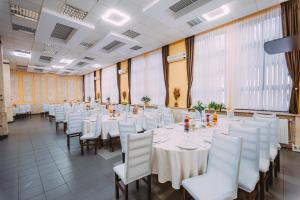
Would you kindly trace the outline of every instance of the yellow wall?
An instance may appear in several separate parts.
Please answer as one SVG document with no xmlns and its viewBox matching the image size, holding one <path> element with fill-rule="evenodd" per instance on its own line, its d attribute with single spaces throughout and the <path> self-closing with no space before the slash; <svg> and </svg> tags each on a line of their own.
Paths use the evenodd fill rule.
<svg viewBox="0 0 300 200">
<path fill-rule="evenodd" d="M 54 103 L 61 103 L 65 100 L 69 101 L 78 100 L 82 100 L 83 96 L 83 76 L 64 76 L 53 74 L 42 74 L 11 70 L 11 99 L 12 104 L 31 104 Z"/>
<path fill-rule="evenodd" d="M 125 101 L 129 102 L 128 101 L 128 94 L 129 90 L 128 83 L 128 73 L 125 73 L 120 75 L 120 89 L 121 101 L 123 102 L 124 100 L 122 94 L 125 90 L 126 93 L 126 96 Z M 121 64 L 121 69 L 126 69 L 127 71 L 128 67 L 128 64 L 127 59 L 126 61 L 122 61 Z"/>
<path fill-rule="evenodd" d="M 180 90 L 180 96 L 178 100 L 177 100 L 179 108 L 180 107 L 184 107 L 184 108 L 188 105 L 186 104 L 187 98 L 187 91 L 188 85 L 187 76 L 186 59 L 183 60 L 175 62 L 169 64 L 169 107 L 173 107 L 175 103 L 175 99 L 173 93 L 174 88 L 179 88 Z M 186 41 L 182 40 L 175 43 L 169 45 L 169 55 L 172 55 L 177 54 L 181 52 L 185 52 L 186 50 L 185 46 L 185 42 Z"/>
</svg>

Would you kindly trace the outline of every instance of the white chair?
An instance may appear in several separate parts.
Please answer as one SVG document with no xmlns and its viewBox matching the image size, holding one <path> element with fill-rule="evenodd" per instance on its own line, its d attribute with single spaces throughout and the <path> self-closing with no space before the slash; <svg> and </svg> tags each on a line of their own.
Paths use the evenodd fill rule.
<svg viewBox="0 0 300 200">
<path fill-rule="evenodd" d="M 60 105 L 59 106 L 55 106 L 55 119 L 56 125 L 56 129 L 57 131 L 60 123 L 64 123 L 65 118 L 65 114 L 64 107 Z"/>
<path fill-rule="evenodd" d="M 86 133 L 81 136 L 80 137 L 81 155 L 85 154 L 84 153 L 84 146 L 86 146 L 88 150 L 89 149 L 90 141 L 92 141 L 94 146 L 94 152 L 96 156 L 97 154 L 97 150 L 100 144 L 100 137 L 102 128 L 101 124 L 102 120 L 102 115 L 97 115 L 96 118 L 96 125 L 94 129 L 94 130 L 91 131 Z"/>
<path fill-rule="evenodd" d="M 268 172 L 270 164 L 269 154 L 270 144 L 270 124 L 265 122 L 259 122 L 251 120 L 244 120 L 242 123 L 243 126 L 250 127 L 255 127 L 260 129 L 260 159 L 259 163 L 260 177 L 260 199 L 264 199 L 264 193 L 265 183 L 268 177 Z"/>
<path fill-rule="evenodd" d="M 55 117 L 55 105 L 49 105 L 49 121 L 53 121 Z"/>
<path fill-rule="evenodd" d="M 255 121 L 264 122 L 270 123 L 270 161 L 271 161 L 269 169 L 269 184 L 272 185 L 273 183 L 273 175 L 275 172 L 275 177 L 277 177 L 277 172 L 280 171 L 280 151 L 278 140 L 278 119 L 276 118 L 272 118 L 260 117 L 254 116 L 253 118 Z"/>
<path fill-rule="evenodd" d="M 139 111 L 137 115 L 138 115 L 136 121 L 136 129 L 138 133 L 140 133 L 144 132 L 144 124 L 143 126 L 144 122 L 144 116 L 143 111 Z"/>
<path fill-rule="evenodd" d="M 147 176 L 147 180 L 145 180 L 148 186 L 148 199 L 151 199 L 151 170 L 152 150 L 153 134 L 150 132 L 144 132 L 146 133 L 134 134 L 127 134 L 127 143 L 126 148 L 125 163 L 118 165 L 113 168 L 115 173 L 115 180 L 116 198 L 119 199 L 119 187 L 125 194 L 125 199 L 128 200 L 128 185 L 136 180 L 136 185 L 138 190 L 139 183 L 139 179 L 142 179 Z M 125 186 L 124 188 L 120 182 L 122 182 Z"/>
<path fill-rule="evenodd" d="M 158 128 L 158 123 L 157 123 L 155 118 L 151 117 L 144 116 L 146 117 L 144 117 L 145 121 L 145 130 L 148 130 L 146 131 Z"/>
<path fill-rule="evenodd" d="M 67 145 L 69 151 L 70 149 L 70 138 L 73 137 L 80 137 L 82 133 L 82 117 L 81 113 L 69 113 L 67 123 L 67 132 L 66 130 L 67 138 Z"/>
<path fill-rule="evenodd" d="M 42 104 L 42 116 L 45 117 L 49 114 L 49 109 L 47 104 Z"/>
<path fill-rule="evenodd" d="M 239 125 L 229 125 L 229 134 L 232 136 L 238 136 L 242 137 L 243 141 L 241 159 L 240 165 L 239 180 L 239 188 L 243 191 L 238 191 L 247 195 L 247 199 L 255 199 L 258 193 L 259 172 L 260 150 L 260 129 L 258 128 L 247 127 L 243 127 Z"/>
<path fill-rule="evenodd" d="M 173 114 L 171 113 L 163 113 L 163 120 L 162 118 L 163 122 L 163 126 L 166 126 L 171 125 L 175 123 L 174 120 Z"/>
<path fill-rule="evenodd" d="M 190 195 L 195 199 L 214 200 L 225 199 L 233 199 L 237 198 L 238 181 L 242 144 L 242 137 L 234 137 L 215 133 L 213 134 L 212 145 L 209 153 L 207 171 L 205 174 L 183 180 L 182 184 L 184 189 L 184 196 L 185 198 Z"/>
<path fill-rule="evenodd" d="M 123 163 L 125 162 L 125 158 L 127 143 L 126 139 L 128 134 L 137 134 L 136 126 L 135 123 L 131 122 L 129 122 L 123 121 L 118 123 L 120 139 L 122 152 L 122 159 Z"/>
</svg>

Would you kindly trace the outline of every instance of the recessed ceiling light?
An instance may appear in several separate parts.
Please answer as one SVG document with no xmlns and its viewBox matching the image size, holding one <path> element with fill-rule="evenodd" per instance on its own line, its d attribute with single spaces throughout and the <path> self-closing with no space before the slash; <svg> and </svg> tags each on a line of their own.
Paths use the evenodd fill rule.
<svg viewBox="0 0 300 200">
<path fill-rule="evenodd" d="M 102 66 L 99 64 L 93 64 L 92 67 L 95 68 L 100 68 Z"/>
<path fill-rule="evenodd" d="M 124 24 L 130 20 L 130 17 L 127 15 L 115 9 L 109 9 L 102 17 L 103 20 L 108 22 L 117 26 L 120 26 Z"/>
<path fill-rule="evenodd" d="M 228 6 L 224 5 L 220 7 L 209 12 L 202 15 L 203 18 L 207 21 L 212 21 L 219 18 L 224 16 L 228 14 L 230 12 L 230 8 L 229 10 Z"/>
<path fill-rule="evenodd" d="M 75 60 L 69 59 L 61 59 L 59 62 L 59 63 L 64 64 L 70 64 Z"/>
<path fill-rule="evenodd" d="M 27 51 L 29 52 L 20 50 L 16 50 L 12 53 L 16 56 L 26 58 L 31 58 L 31 52 Z"/>
<path fill-rule="evenodd" d="M 65 66 L 55 65 L 53 66 L 52 67 L 52 68 L 59 69 L 63 69 L 64 67 Z"/>
</svg>

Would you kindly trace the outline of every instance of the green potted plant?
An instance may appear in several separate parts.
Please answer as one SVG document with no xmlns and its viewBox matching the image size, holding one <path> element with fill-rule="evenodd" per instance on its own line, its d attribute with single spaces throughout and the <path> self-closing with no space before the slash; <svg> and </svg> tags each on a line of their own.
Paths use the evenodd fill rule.
<svg viewBox="0 0 300 200">
<path fill-rule="evenodd" d="M 147 96 L 143 96 L 141 99 L 142 102 L 144 102 L 144 105 L 147 106 L 151 100 L 151 98 Z"/>
<path fill-rule="evenodd" d="M 200 119 L 202 122 L 202 113 L 206 106 L 205 106 L 203 102 L 197 101 L 197 102 L 193 107 L 194 109 L 200 113 Z"/>
<path fill-rule="evenodd" d="M 209 106 L 207 106 L 209 110 L 215 109 L 216 105 L 216 102 L 212 101 L 207 105 Z"/>
</svg>

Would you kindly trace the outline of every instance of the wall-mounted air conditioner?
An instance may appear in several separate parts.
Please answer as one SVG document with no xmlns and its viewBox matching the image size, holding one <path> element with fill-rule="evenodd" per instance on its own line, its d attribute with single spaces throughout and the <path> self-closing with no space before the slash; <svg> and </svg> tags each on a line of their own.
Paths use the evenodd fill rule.
<svg viewBox="0 0 300 200">
<path fill-rule="evenodd" d="M 121 69 L 119 70 L 118 71 L 119 76 L 120 75 L 125 74 L 127 73 L 127 69 Z"/>
<path fill-rule="evenodd" d="M 169 63 L 176 62 L 177 61 L 184 60 L 186 57 L 186 52 L 183 52 L 173 55 L 167 57 L 168 64 Z"/>
</svg>

